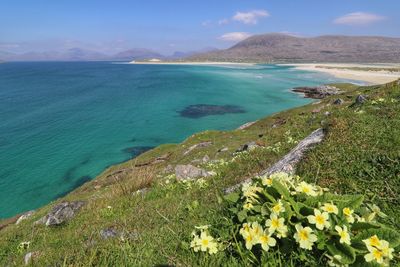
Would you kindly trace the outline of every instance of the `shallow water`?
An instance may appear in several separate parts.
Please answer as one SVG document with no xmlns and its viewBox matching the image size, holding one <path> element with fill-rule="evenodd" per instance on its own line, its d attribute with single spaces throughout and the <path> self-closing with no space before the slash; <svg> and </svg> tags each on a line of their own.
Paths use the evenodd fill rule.
<svg viewBox="0 0 400 267">
<path fill-rule="evenodd" d="M 0 218 L 8 217 L 21 212 L 39 207 L 68 192 L 97 175 L 110 165 L 125 161 L 145 150 L 163 143 L 179 142 L 193 133 L 207 129 L 232 129 L 242 124 L 285 109 L 305 104 L 311 101 L 289 91 L 291 87 L 305 85 L 314 85 L 338 80 L 324 74 L 301 71 L 292 68 L 272 65 L 249 67 L 146 65 L 114 64 L 109 62 L 59 63 L 0 63 Z M 182 116 L 182 111 L 190 105 L 212 105 L 241 108 L 244 112 L 220 112 L 214 115 L 209 111 L 200 116 Z"/>
</svg>

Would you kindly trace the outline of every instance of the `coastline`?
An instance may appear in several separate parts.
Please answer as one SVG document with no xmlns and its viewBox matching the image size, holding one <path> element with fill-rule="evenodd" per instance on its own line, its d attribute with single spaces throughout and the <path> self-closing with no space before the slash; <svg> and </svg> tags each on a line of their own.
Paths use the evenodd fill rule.
<svg viewBox="0 0 400 267">
<path fill-rule="evenodd" d="M 375 85 L 387 83 L 394 81 L 400 78 L 400 72 L 396 69 L 400 69 L 400 64 L 365 64 L 325 63 L 315 63 L 311 64 L 278 64 L 284 66 L 292 66 L 299 70 L 323 72 L 334 76 L 338 78 L 342 78 L 346 79 L 362 81 L 367 83 L 371 85 Z M 397 71 L 389 71 L 387 70 L 393 68 Z"/>
<path fill-rule="evenodd" d="M 127 63 L 127 64 L 144 65 L 194 65 L 213 66 L 251 66 L 258 65 L 255 63 L 248 63 L 228 62 L 178 62 L 156 61 L 152 62 L 148 61 L 132 61 Z"/>
</svg>

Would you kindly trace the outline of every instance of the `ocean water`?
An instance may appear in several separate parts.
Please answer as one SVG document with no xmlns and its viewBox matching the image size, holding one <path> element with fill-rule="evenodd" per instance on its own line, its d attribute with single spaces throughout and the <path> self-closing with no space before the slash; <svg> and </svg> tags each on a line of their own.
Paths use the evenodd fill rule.
<svg viewBox="0 0 400 267">
<path fill-rule="evenodd" d="M 37 208 L 63 195 L 96 176 L 109 166 L 129 159 L 144 148 L 156 146 L 163 143 L 180 142 L 193 133 L 208 129 L 227 130 L 282 110 L 305 104 L 311 101 L 289 91 L 293 87 L 339 81 L 327 75 L 296 70 L 292 68 L 272 65 L 262 65 L 247 67 L 144 65 L 116 64 L 111 62 L 45 63 L 27 63 L 0 63 L 0 218 L 9 217 L 21 212 Z M 235 106 L 244 112 L 192 117 L 184 117 L 180 112 L 189 106 L 198 104 Z"/>
</svg>

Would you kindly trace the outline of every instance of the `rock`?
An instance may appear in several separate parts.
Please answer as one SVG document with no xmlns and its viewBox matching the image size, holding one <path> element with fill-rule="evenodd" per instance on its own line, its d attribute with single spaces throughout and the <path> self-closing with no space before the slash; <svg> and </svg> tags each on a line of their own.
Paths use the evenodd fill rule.
<svg viewBox="0 0 400 267">
<path fill-rule="evenodd" d="M 37 251 L 35 252 L 29 252 L 25 254 L 24 259 L 24 263 L 25 265 L 29 265 L 31 261 L 32 260 L 40 255 L 41 254 Z"/>
<path fill-rule="evenodd" d="M 315 114 L 320 112 L 322 109 L 323 108 L 316 108 L 318 109 L 313 109 L 312 112 L 313 113 Z"/>
<path fill-rule="evenodd" d="M 224 147 L 218 150 L 219 154 L 221 152 L 225 152 L 229 150 L 227 147 Z"/>
<path fill-rule="evenodd" d="M 133 194 L 136 195 L 143 195 L 147 193 L 150 189 L 148 188 L 143 188 L 141 189 L 140 189 L 134 192 Z"/>
<path fill-rule="evenodd" d="M 207 155 L 206 155 L 202 158 L 202 162 L 205 163 L 209 162 L 210 161 L 210 157 Z"/>
<path fill-rule="evenodd" d="M 255 124 L 257 121 L 252 121 L 254 122 L 248 122 L 244 124 L 237 128 L 237 130 L 243 130 Z"/>
<path fill-rule="evenodd" d="M 331 114 L 331 112 L 326 111 L 324 114 L 326 116 L 332 115 Z"/>
<path fill-rule="evenodd" d="M 207 147 L 213 144 L 212 143 L 211 141 L 210 141 L 206 141 L 208 142 L 203 142 L 193 145 L 192 146 L 188 148 L 188 150 L 183 153 L 183 155 L 187 155 L 188 154 L 192 151 L 197 148 L 202 148 Z"/>
<path fill-rule="evenodd" d="M 307 137 L 298 143 L 298 145 L 287 154 L 280 160 L 267 169 L 261 172 L 258 176 L 269 176 L 274 173 L 280 172 L 284 172 L 289 174 L 293 174 L 295 169 L 296 164 L 302 159 L 305 152 L 315 145 L 321 142 L 324 138 L 325 134 L 322 128 L 321 128 L 314 131 Z M 240 188 L 243 184 L 251 182 L 251 178 L 244 181 L 231 187 L 224 190 L 226 194 L 230 193 Z"/>
<path fill-rule="evenodd" d="M 107 240 L 105 239 L 114 238 L 120 236 L 120 233 L 115 229 L 111 227 L 109 228 L 107 228 L 100 230 L 100 234 L 101 238 Z"/>
<path fill-rule="evenodd" d="M 170 173 L 174 171 L 174 167 L 173 166 L 169 164 L 169 165 L 166 166 L 163 172 L 166 173 Z"/>
<path fill-rule="evenodd" d="M 368 98 L 364 95 L 358 95 L 356 98 L 355 103 L 358 104 L 363 104 L 367 99 Z"/>
<path fill-rule="evenodd" d="M 237 152 L 250 151 L 260 146 L 255 142 L 253 141 L 248 143 L 247 143 L 243 145 L 234 152 Z"/>
<path fill-rule="evenodd" d="M 297 87 L 292 89 L 292 91 L 300 93 L 303 93 L 305 98 L 321 99 L 331 95 L 335 95 L 341 93 L 341 91 L 337 88 L 333 86 L 325 85 L 321 85 L 323 86 L 311 87 Z"/>
<path fill-rule="evenodd" d="M 272 128 L 276 128 L 284 124 L 286 124 L 286 119 L 277 119 L 273 124 L 271 127 Z"/>
<path fill-rule="evenodd" d="M 336 99 L 333 103 L 333 104 L 338 105 L 342 105 L 344 102 L 345 101 L 340 98 Z"/>
<path fill-rule="evenodd" d="M 83 201 L 74 201 L 72 202 L 63 202 L 53 207 L 53 208 L 48 214 L 37 221 L 36 220 L 35 224 L 45 224 L 46 226 L 50 226 L 59 225 L 73 218 L 76 214 L 79 209 L 87 203 Z"/>
<path fill-rule="evenodd" d="M 32 210 L 30 211 L 29 211 L 21 215 L 18 219 L 15 224 L 17 225 L 23 221 L 24 220 L 30 217 L 34 214 L 34 211 Z"/>
<path fill-rule="evenodd" d="M 207 177 L 212 175 L 211 173 L 203 169 L 198 168 L 192 165 L 178 165 L 175 167 L 175 171 L 176 177 L 178 181 L 181 180 L 194 179 L 202 177 Z"/>
</svg>

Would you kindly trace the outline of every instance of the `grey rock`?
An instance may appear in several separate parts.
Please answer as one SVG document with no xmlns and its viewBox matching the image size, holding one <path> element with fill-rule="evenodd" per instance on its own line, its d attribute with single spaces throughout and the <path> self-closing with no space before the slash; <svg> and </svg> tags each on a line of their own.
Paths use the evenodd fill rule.
<svg viewBox="0 0 400 267">
<path fill-rule="evenodd" d="M 31 261 L 32 260 L 40 255 L 41 254 L 37 251 L 35 252 L 29 252 L 25 254 L 24 259 L 24 263 L 25 265 L 29 265 Z"/>
<path fill-rule="evenodd" d="M 342 105 L 344 102 L 344 100 L 340 98 L 336 99 L 333 103 L 333 104 L 338 105 Z"/>
<path fill-rule="evenodd" d="M 243 145 L 238 149 L 234 152 L 240 152 L 252 150 L 260 146 L 256 144 L 257 143 L 253 141 L 248 143 L 247 143 Z"/>
<path fill-rule="evenodd" d="M 298 143 L 298 145 L 287 154 L 280 160 L 267 169 L 261 172 L 258 176 L 269 176 L 274 173 L 283 172 L 290 174 L 294 174 L 296 164 L 303 158 L 305 152 L 315 145 L 321 143 L 325 135 L 325 134 L 322 128 L 321 128 L 314 131 L 307 137 Z M 242 182 L 224 190 L 226 194 L 230 193 L 240 188 L 243 184 L 251 182 L 251 179 L 247 179 Z"/>
<path fill-rule="evenodd" d="M 34 211 L 32 210 L 30 211 L 29 211 L 21 215 L 18 219 L 15 224 L 17 225 L 23 221 L 24 220 L 30 217 L 34 214 Z"/>
<path fill-rule="evenodd" d="M 210 157 L 207 155 L 206 155 L 202 158 L 202 162 L 205 163 L 209 162 L 210 161 Z"/>
<path fill-rule="evenodd" d="M 82 201 L 75 201 L 71 202 L 63 202 L 53 207 L 53 208 L 48 214 L 37 221 L 36 220 L 35 224 L 45 224 L 46 226 L 50 226 L 59 225 L 73 218 L 79 210 L 80 208 L 86 204 L 86 202 Z"/>
<path fill-rule="evenodd" d="M 105 239 L 115 238 L 119 236 L 120 236 L 120 234 L 116 229 L 112 228 L 107 228 L 100 230 L 100 234 L 101 238 L 107 240 Z"/>
<path fill-rule="evenodd" d="M 183 155 L 187 155 L 188 154 L 192 151 L 197 148 L 202 148 L 207 147 L 213 144 L 212 143 L 211 141 L 210 141 L 206 141 L 208 142 L 203 142 L 193 145 L 186 150 L 183 154 Z"/>
<path fill-rule="evenodd" d="M 243 130 L 250 127 L 250 126 L 254 125 L 257 121 L 252 121 L 254 122 L 248 122 L 244 124 L 237 128 L 237 130 Z"/>
<path fill-rule="evenodd" d="M 358 95 L 356 98 L 355 103 L 358 104 L 363 104 L 367 99 L 368 98 L 364 95 Z"/>
<path fill-rule="evenodd" d="M 188 164 L 190 165 L 178 165 L 175 167 L 175 171 L 176 177 L 178 181 L 181 180 L 194 179 L 202 177 L 207 177 L 212 175 L 211 173 L 203 169 L 195 167 L 195 166 Z"/>
<path fill-rule="evenodd" d="M 308 98 L 321 99 L 331 95 L 335 95 L 341 93 L 341 91 L 337 88 L 333 86 L 325 85 L 320 85 L 322 86 L 312 87 L 297 87 L 292 89 L 292 91 L 299 93 L 303 93 L 306 98 Z"/>
<path fill-rule="evenodd" d="M 332 113 L 327 111 L 323 114 L 326 116 L 330 116 L 331 114 Z"/>
<path fill-rule="evenodd" d="M 169 164 L 169 165 L 166 166 L 164 170 L 164 173 L 170 173 L 174 171 L 174 167 L 173 166 Z"/>
<path fill-rule="evenodd" d="M 134 192 L 133 194 L 136 195 L 144 195 L 151 189 L 147 188 L 144 188 L 140 189 Z"/>
<path fill-rule="evenodd" d="M 218 152 L 225 152 L 229 150 L 227 147 L 224 147 L 220 149 L 219 148 Z"/>
</svg>

